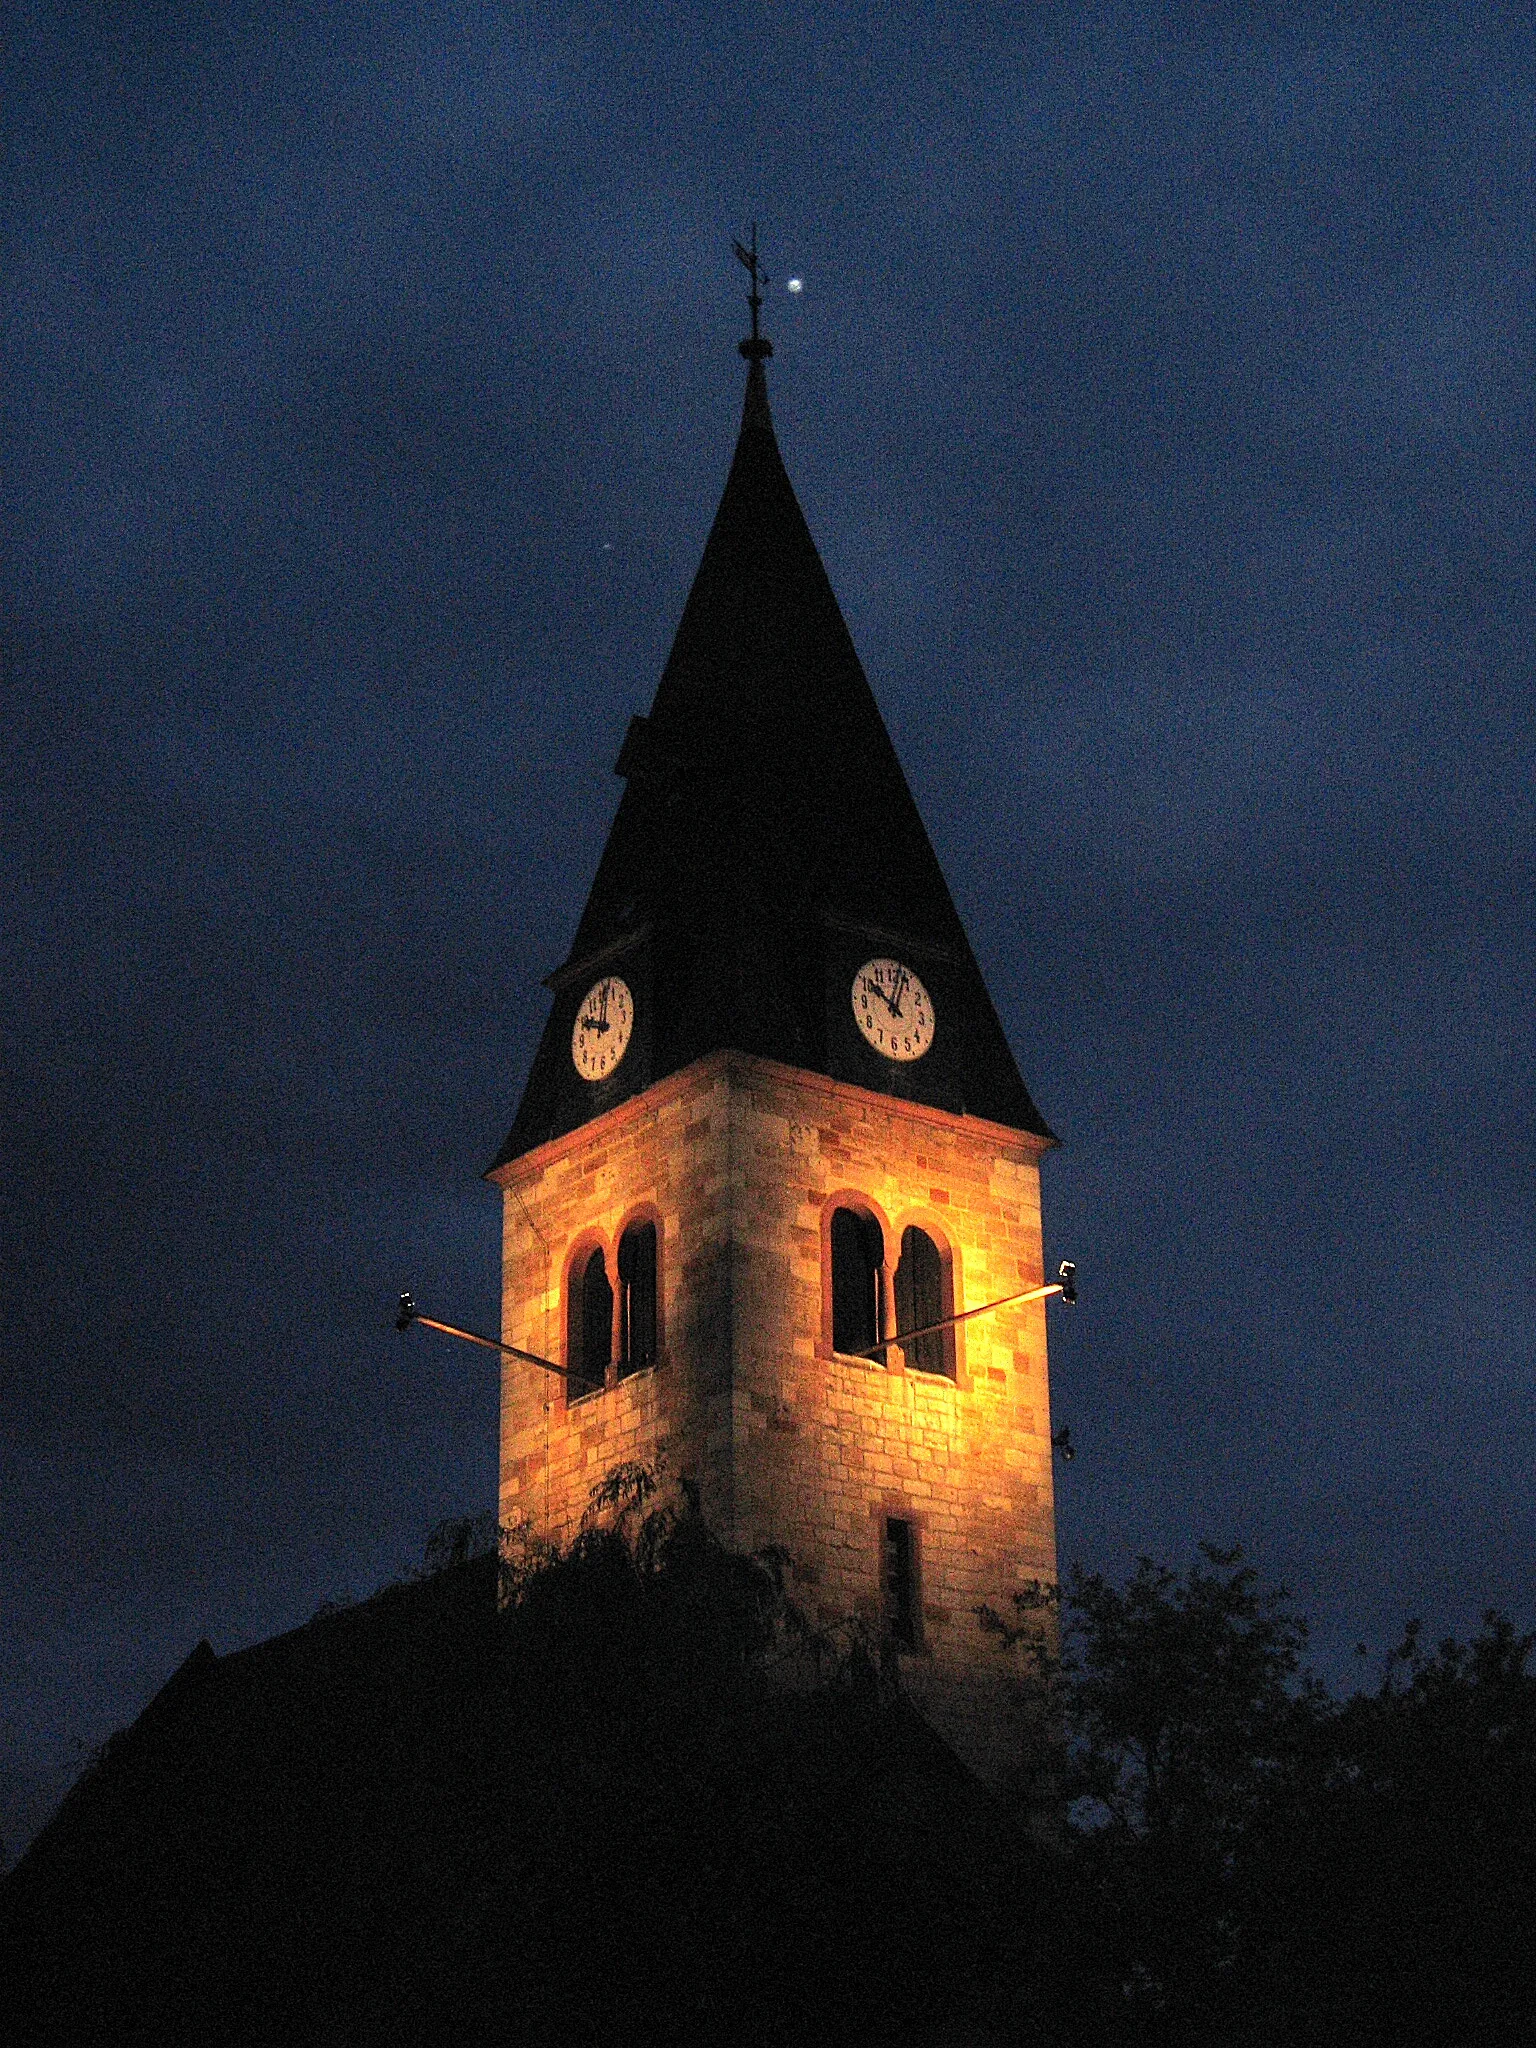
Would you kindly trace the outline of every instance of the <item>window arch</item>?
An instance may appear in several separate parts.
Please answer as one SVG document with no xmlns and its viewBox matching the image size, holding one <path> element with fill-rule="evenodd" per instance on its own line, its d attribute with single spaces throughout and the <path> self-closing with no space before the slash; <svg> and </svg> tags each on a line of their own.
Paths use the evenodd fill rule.
<svg viewBox="0 0 1536 2048">
<path fill-rule="evenodd" d="M 655 1364 L 659 1353 L 658 1320 L 658 1232 L 655 1220 L 641 1219 L 631 1223 L 621 1235 L 618 1250 L 619 1304 L 619 1349 L 618 1372 L 621 1378 Z"/>
<path fill-rule="evenodd" d="M 599 1244 L 573 1260 L 567 1291 L 567 1367 L 571 1376 L 567 1383 L 567 1398 L 573 1400 L 600 1390 L 604 1386 L 612 1349 L 613 1291 L 607 1276 L 605 1253 Z"/>
<path fill-rule="evenodd" d="M 884 1263 L 883 1231 L 875 1217 L 841 1205 L 832 1214 L 830 1226 L 832 1349 L 848 1356 L 870 1351 L 881 1339 L 881 1286 Z"/>
<path fill-rule="evenodd" d="M 930 1327 L 953 1314 L 951 1278 L 947 1259 L 933 1237 L 919 1226 L 909 1225 L 903 1230 L 895 1282 L 896 1335 L 900 1337 L 909 1332 L 927 1331 L 904 1346 L 905 1362 L 912 1369 L 955 1378 L 954 1328 L 935 1330 Z"/>
</svg>

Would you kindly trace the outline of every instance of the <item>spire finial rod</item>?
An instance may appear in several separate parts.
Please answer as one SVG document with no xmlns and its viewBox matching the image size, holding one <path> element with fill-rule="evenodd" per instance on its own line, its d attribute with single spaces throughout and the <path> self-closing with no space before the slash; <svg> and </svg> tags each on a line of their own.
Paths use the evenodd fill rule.
<svg viewBox="0 0 1536 2048">
<path fill-rule="evenodd" d="M 739 343 L 739 351 L 748 361 L 757 362 L 772 356 L 772 344 L 760 334 L 760 313 L 763 302 L 762 288 L 770 282 L 767 272 L 760 266 L 757 249 L 757 223 L 752 222 L 750 246 L 746 246 L 733 238 L 732 247 L 737 258 L 748 271 L 751 282 L 748 299 L 751 315 L 751 337 Z"/>
</svg>

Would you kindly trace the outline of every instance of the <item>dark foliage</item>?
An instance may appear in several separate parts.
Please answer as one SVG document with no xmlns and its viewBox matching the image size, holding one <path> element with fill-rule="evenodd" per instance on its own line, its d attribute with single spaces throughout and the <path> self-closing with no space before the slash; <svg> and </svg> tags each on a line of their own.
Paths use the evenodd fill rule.
<svg viewBox="0 0 1536 2048">
<path fill-rule="evenodd" d="M 1234 2006 L 1283 2016 L 1265 2040 L 1425 2041 L 1438 2044 L 1528 2042 L 1536 2031 L 1536 1677 L 1527 1668 L 1535 1638 L 1517 1635 L 1506 1618 L 1490 1611 L 1472 1644 L 1445 1642 L 1426 1656 L 1411 1625 L 1378 1691 L 1319 1708 L 1282 1782 L 1239 1847 L 1232 1874 L 1233 1918 L 1243 1932 L 1234 1973 Z M 1258 2039 L 1253 2023 L 1228 2038 Z"/>
<path fill-rule="evenodd" d="M 1472 1645 L 1445 1642 L 1429 1656 L 1411 1625 L 1377 1691 L 1337 1703 L 1301 1668 L 1307 1630 L 1282 1589 L 1266 1590 L 1238 1552 L 1209 1548 L 1183 1577 L 1143 1559 L 1123 1589 L 1079 1570 L 1063 1586 L 1020 1594 L 1016 1621 L 983 1611 L 983 1626 L 1033 1652 L 1059 1737 L 1058 1784 L 1071 1819 L 1064 1855 L 1092 1940 L 1074 1940 L 1072 1971 L 1083 2038 L 1132 2044 L 1506 2044 L 1536 2038 L 1536 1678 L 1526 1669 L 1534 1643 L 1492 1612 Z M 1060 1610 L 1056 1636 L 1039 1632 L 1040 1607 Z"/>
</svg>

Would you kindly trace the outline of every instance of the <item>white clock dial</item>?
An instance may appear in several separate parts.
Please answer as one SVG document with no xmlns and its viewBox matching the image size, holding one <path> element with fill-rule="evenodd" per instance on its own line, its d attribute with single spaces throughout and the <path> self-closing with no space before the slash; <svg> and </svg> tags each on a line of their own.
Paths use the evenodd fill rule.
<svg viewBox="0 0 1536 2048">
<path fill-rule="evenodd" d="M 877 958 L 867 961 L 854 976 L 851 995 L 854 1018 L 865 1039 L 885 1057 L 901 1062 L 920 1058 L 933 1044 L 935 1028 L 934 1006 L 926 988 L 910 968 L 891 958 Z"/>
<path fill-rule="evenodd" d="M 579 1075 L 589 1082 L 600 1081 L 612 1073 L 622 1059 L 629 1043 L 635 1015 L 631 990 L 621 978 L 610 976 L 596 982 L 580 1004 L 572 1034 L 572 1059 Z"/>
</svg>

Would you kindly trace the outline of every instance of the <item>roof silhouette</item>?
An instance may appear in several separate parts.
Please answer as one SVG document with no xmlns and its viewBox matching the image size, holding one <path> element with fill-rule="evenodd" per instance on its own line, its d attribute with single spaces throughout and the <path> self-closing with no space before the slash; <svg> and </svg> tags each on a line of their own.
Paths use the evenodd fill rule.
<svg viewBox="0 0 1536 2048">
<path fill-rule="evenodd" d="M 813 2012 L 838 2039 L 887 1994 L 898 2017 L 914 1999 L 897 1966 L 932 1926 L 934 1905 L 906 1870 L 966 1899 L 965 1921 L 1006 1886 L 976 1854 L 993 1802 L 906 1701 L 851 1682 L 785 1689 L 744 1653 L 770 1579 L 686 1527 L 673 1564 L 641 1572 L 609 1537 L 546 1569 L 531 1601 L 498 1608 L 495 1556 L 470 1561 L 225 1657 L 201 1643 L 131 1727 L 116 1736 L 0 1887 L 0 2033 L 7 2042 L 444 2042 L 799 2039 Z M 835 1944 L 840 1964 L 829 1996 L 818 1964 Z M 980 1967 L 963 1949 L 957 1983 Z"/>
</svg>

